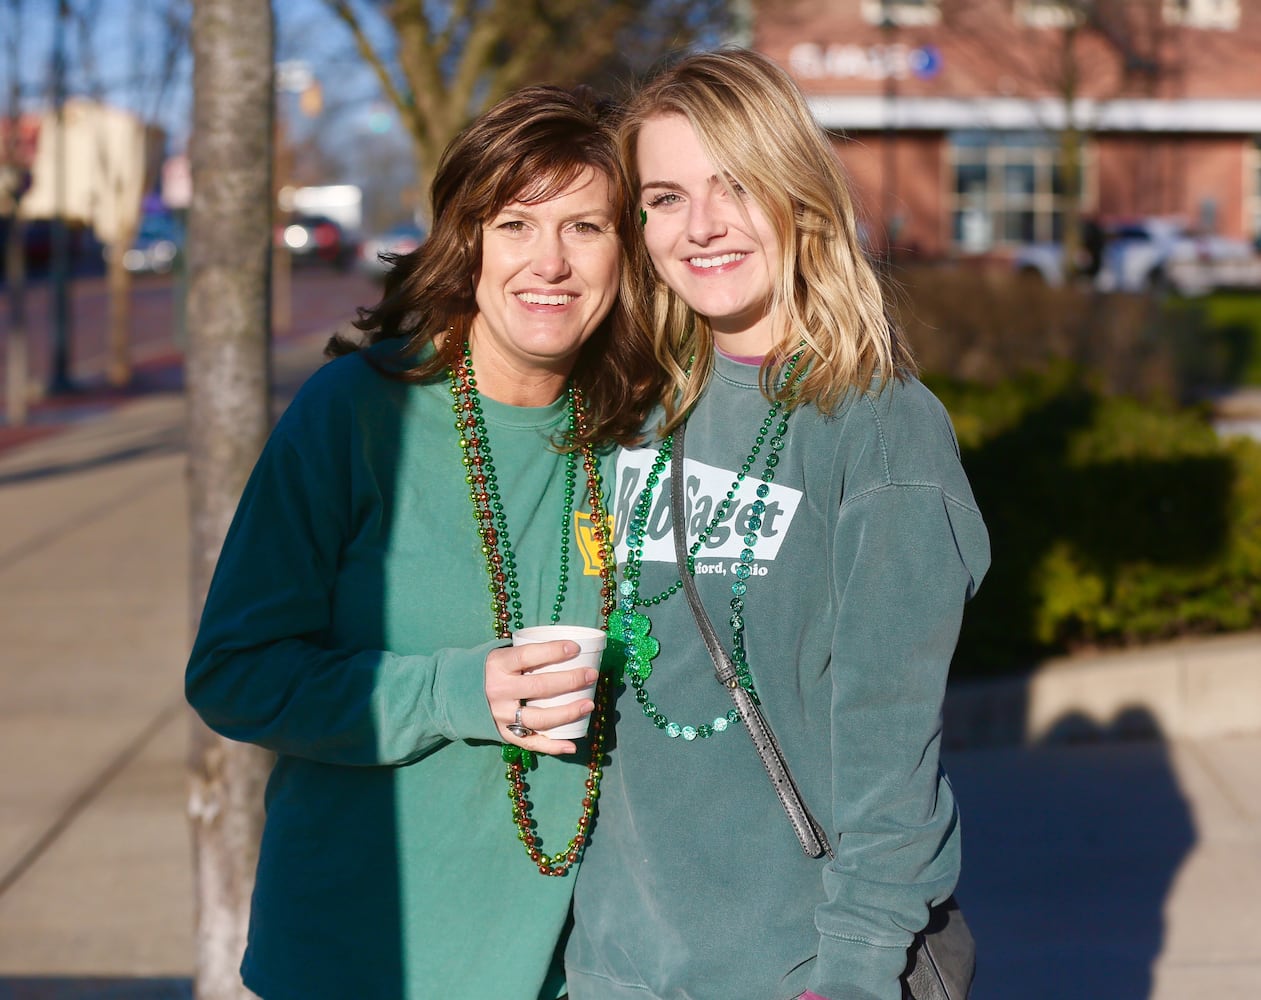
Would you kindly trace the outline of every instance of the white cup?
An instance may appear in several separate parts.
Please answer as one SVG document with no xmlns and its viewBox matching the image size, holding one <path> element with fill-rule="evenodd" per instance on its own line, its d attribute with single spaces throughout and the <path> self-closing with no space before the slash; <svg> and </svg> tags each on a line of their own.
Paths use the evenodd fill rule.
<svg viewBox="0 0 1261 1000">
<path fill-rule="evenodd" d="M 588 667 L 599 670 L 601 657 L 606 644 L 606 632 L 593 628 L 569 625 L 542 625 L 521 629 L 512 633 L 513 646 L 559 640 L 569 640 L 579 644 L 580 652 L 570 659 L 536 668 L 529 673 L 547 673 Z M 559 706 L 583 699 L 594 699 L 597 681 L 588 687 L 548 698 L 533 699 L 527 702 L 528 707 L 547 708 Z M 587 735 L 590 718 L 589 714 L 574 722 L 538 731 L 542 735 L 555 739 L 577 739 Z"/>
</svg>

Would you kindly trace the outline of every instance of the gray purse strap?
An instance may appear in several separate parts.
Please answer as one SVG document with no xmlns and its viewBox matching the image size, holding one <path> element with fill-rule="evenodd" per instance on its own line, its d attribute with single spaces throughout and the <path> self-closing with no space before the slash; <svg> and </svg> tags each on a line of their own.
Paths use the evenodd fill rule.
<svg viewBox="0 0 1261 1000">
<path fill-rule="evenodd" d="M 684 448 L 685 424 L 680 424 L 672 435 L 671 510 L 675 553 L 683 589 L 702 637 L 712 659 L 718 681 L 727 689 L 762 761 L 781 804 L 806 855 L 813 858 L 833 855 L 829 839 L 802 799 L 776 738 L 753 695 L 740 684 L 735 667 L 727 654 L 699 597 L 688 565 L 684 502 Z"/>
</svg>

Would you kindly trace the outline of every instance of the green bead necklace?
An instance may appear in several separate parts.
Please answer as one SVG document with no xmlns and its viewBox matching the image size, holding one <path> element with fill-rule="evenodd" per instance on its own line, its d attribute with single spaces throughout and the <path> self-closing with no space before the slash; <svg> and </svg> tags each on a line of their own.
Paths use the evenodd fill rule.
<svg viewBox="0 0 1261 1000">
<path fill-rule="evenodd" d="M 468 344 L 456 366 L 448 371 L 455 419 L 474 518 L 487 565 L 493 629 L 497 637 L 506 638 L 523 625 L 518 576 L 472 363 Z M 590 750 L 581 815 L 566 848 L 550 856 L 543 851 L 526 790 L 524 774 L 534 763 L 532 752 L 508 743 L 502 748 L 512 819 L 526 852 L 542 875 L 564 876 L 581 856 L 598 799 L 606 737 L 605 727 L 609 677 L 600 676 L 589 731 Z M 601 569 L 601 627 L 605 627 L 614 605 L 613 563 L 608 543 L 611 536 L 598 467 L 590 445 L 581 446 L 593 531 Z M 563 512 L 561 520 L 560 571 L 550 621 L 557 624 L 567 595 L 570 564 L 570 533 L 576 492 L 577 456 L 572 450 L 567 454 Z M 568 441 L 586 432 L 586 418 L 581 392 L 571 384 L 568 388 Z"/>
<path fill-rule="evenodd" d="M 609 616 L 608 627 L 611 641 L 616 641 L 625 664 L 625 675 L 645 716 L 669 737 L 690 742 L 723 732 L 740 719 L 735 707 L 706 724 L 684 725 L 670 720 L 652 700 L 645 683 L 652 673 L 652 661 L 660 651 L 660 641 L 650 635 L 651 619 L 636 608 L 661 606 L 683 587 L 680 579 L 657 594 L 645 597 L 639 593 L 644 541 L 654 493 L 672 453 L 672 438 L 664 439 L 633 508 L 627 531 L 627 557 L 619 593 L 618 609 Z M 765 445 L 767 449 L 755 501 L 751 506 L 732 591 L 730 624 L 733 636 L 731 656 L 739 684 L 759 701 L 750 672 L 744 638 L 744 600 L 770 487 L 788 428 L 790 412 L 785 412 L 784 402 L 777 399 L 771 406 L 755 438 L 754 444 L 721 503 L 689 549 L 686 561 L 688 573 L 694 573 L 696 555 L 727 514 L 743 482 L 748 478 Z M 784 380 L 790 380 L 803 351 L 796 352 L 785 365 Z"/>
</svg>

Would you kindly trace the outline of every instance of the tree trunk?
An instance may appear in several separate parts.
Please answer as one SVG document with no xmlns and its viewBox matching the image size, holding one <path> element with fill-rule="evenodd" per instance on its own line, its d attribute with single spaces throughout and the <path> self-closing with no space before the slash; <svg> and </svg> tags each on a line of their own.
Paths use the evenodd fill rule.
<svg viewBox="0 0 1261 1000">
<path fill-rule="evenodd" d="M 1062 39 L 1060 91 L 1066 120 L 1059 136 L 1059 150 L 1061 177 L 1064 188 L 1063 203 L 1062 263 L 1065 284 L 1075 284 L 1081 272 L 1081 233 L 1082 199 L 1081 180 L 1083 135 L 1077 119 L 1076 101 L 1080 95 L 1082 69 L 1078 54 L 1079 25 L 1075 22 L 1064 30 Z"/>
<path fill-rule="evenodd" d="M 1072 118 L 1073 106 L 1067 105 L 1069 119 L 1059 138 L 1059 148 L 1061 175 L 1064 187 L 1062 244 L 1064 274 L 1066 283 L 1074 283 L 1082 273 L 1082 258 L 1083 244 L 1081 226 L 1083 213 L 1081 188 L 1083 151 L 1083 135 Z"/>
<path fill-rule="evenodd" d="M 218 553 L 243 485 L 270 429 L 269 314 L 273 84 L 273 16 L 271 5 L 254 0 L 193 0 L 194 116 L 191 155 L 193 195 L 189 216 L 186 380 L 188 405 L 192 622 L 197 622 Z M 197 942 L 196 996 L 201 1000 L 235 1000 L 251 996 L 239 978 L 261 822 L 261 791 L 270 759 L 261 750 L 215 737 L 195 720 L 190 747 L 190 815 L 195 857 Z"/>
<path fill-rule="evenodd" d="M 124 256 L 133 243 L 137 227 L 133 226 L 119 236 L 109 245 L 107 255 L 107 280 L 109 303 L 108 328 L 108 356 L 107 377 L 110 386 L 125 387 L 130 383 L 132 376 L 130 341 L 132 277 L 124 265 Z"/>
<path fill-rule="evenodd" d="M 27 332 L 25 314 L 25 300 L 26 280 L 23 246 L 23 223 L 17 213 L 16 204 L 8 222 L 8 236 L 5 249 L 6 259 L 5 275 L 9 298 L 9 321 L 6 340 L 6 419 L 10 426 L 21 426 L 26 423 L 30 383 Z"/>
</svg>

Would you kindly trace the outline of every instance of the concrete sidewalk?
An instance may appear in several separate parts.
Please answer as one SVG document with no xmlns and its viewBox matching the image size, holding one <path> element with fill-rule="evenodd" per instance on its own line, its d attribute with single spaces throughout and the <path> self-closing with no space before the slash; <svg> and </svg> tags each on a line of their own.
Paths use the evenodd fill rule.
<svg viewBox="0 0 1261 1000">
<path fill-rule="evenodd" d="M 0 1000 L 187 997 L 192 963 L 190 852 L 184 816 L 183 759 L 188 721 L 180 689 L 188 640 L 187 537 L 181 396 L 156 392 L 109 407 L 92 418 L 0 454 L 0 810 Z M 982 952 L 974 1000 L 1256 1000 L 1261 986 L 1261 731 L 1179 730 L 1175 738 L 952 750 L 947 761 L 964 809 L 967 860 L 960 896 Z M 1169 656 L 1156 650 L 1116 661 L 1140 679 L 1120 700 L 1137 724 L 1120 732 L 1170 731 L 1166 709 L 1141 699 Z M 323 334 L 293 343 L 278 358 L 279 381 L 290 386 L 316 363 Z M 1045 697 L 1031 684 L 1023 710 L 1027 719 L 1043 718 Z M 1244 636 L 1232 655 L 1248 658 L 1261 643 Z M 1071 718 L 1074 704 L 1061 696 L 1054 711 Z"/>
<path fill-rule="evenodd" d="M 0 1000 L 186 997 L 193 959 L 190 845 L 185 816 L 184 760 L 190 717 L 181 690 L 189 639 L 188 542 L 183 395 L 159 389 L 164 375 L 131 399 L 112 392 L 46 417 L 38 438 L 0 450 L 0 667 Z M 319 362 L 328 327 L 278 344 L 274 357 L 278 406 Z"/>
</svg>

